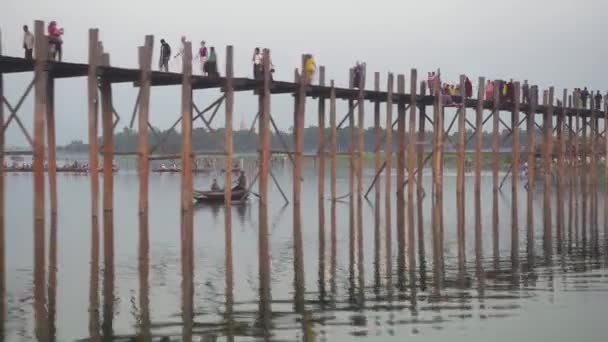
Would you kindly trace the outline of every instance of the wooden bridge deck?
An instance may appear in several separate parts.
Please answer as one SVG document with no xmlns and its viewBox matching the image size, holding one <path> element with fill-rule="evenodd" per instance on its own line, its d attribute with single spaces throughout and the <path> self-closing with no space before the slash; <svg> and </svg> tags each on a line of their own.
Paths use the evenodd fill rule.
<svg viewBox="0 0 608 342">
<path fill-rule="evenodd" d="M 132 83 L 137 86 L 142 71 L 138 69 L 109 66 L 97 66 L 98 72 L 107 81 L 113 83 Z M 48 68 L 50 76 L 54 78 L 66 78 L 87 77 L 89 68 L 88 64 L 64 62 L 54 62 L 48 61 Z M 22 58 L 6 56 L 0 56 L 0 73 L 6 74 L 13 73 L 34 72 L 34 61 Z M 151 71 L 151 86 L 174 86 L 182 84 L 182 73 L 172 72 Z M 226 83 L 226 77 L 212 77 L 197 75 L 192 75 L 192 89 L 197 90 L 218 88 L 222 89 Z M 244 77 L 239 78 L 233 78 L 234 91 L 251 91 L 263 88 L 263 81 Z M 294 94 L 298 88 L 298 84 L 294 82 L 272 81 L 271 86 L 271 94 Z M 335 87 L 336 98 L 344 100 L 357 100 L 359 96 L 359 90 L 354 88 L 345 88 Z M 306 93 L 307 97 L 329 97 L 331 89 L 329 86 L 309 85 Z M 388 93 L 384 91 L 364 90 L 364 100 L 385 103 L 388 98 Z M 549 111 L 548 106 L 541 105 L 531 106 L 521 103 L 519 107 L 521 113 L 528 113 L 532 106 L 536 114 L 543 114 Z M 412 99 L 410 94 L 393 93 L 392 98 L 393 103 L 399 103 L 410 104 Z M 578 110 L 579 117 L 591 117 L 591 110 L 585 109 L 566 108 L 566 116 L 575 116 Z M 416 103 L 419 105 L 432 106 L 435 97 L 431 95 L 416 95 Z M 466 99 L 465 104 L 467 108 L 477 108 L 478 99 Z M 500 111 L 513 111 L 513 104 L 500 102 Z M 483 100 L 483 107 L 487 110 L 494 110 L 494 102 Z M 561 115 L 562 107 L 553 107 L 553 116 Z"/>
</svg>

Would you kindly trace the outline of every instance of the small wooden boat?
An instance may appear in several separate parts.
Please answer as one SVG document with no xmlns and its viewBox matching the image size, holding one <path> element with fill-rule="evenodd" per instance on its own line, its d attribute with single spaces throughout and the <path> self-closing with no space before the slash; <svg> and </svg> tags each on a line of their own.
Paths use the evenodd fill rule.
<svg viewBox="0 0 608 342">
<path fill-rule="evenodd" d="M 194 201 L 198 203 L 213 204 L 220 204 L 224 203 L 224 191 L 199 191 L 195 190 L 193 194 Z M 231 201 L 242 201 L 246 200 L 249 194 L 248 190 L 242 190 L 233 190 L 231 194 Z"/>
<path fill-rule="evenodd" d="M 181 173 L 181 168 L 164 168 L 166 169 L 161 168 L 157 168 L 152 170 L 153 173 Z M 193 169 L 192 172 L 196 174 L 203 173 L 210 173 L 214 170 L 213 169 L 207 168 L 200 168 L 196 169 Z"/>
</svg>

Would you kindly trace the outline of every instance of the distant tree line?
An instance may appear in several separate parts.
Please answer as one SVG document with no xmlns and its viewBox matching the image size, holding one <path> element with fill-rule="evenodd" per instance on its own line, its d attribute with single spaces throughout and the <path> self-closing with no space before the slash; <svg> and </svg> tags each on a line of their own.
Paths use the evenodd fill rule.
<svg viewBox="0 0 608 342">
<path fill-rule="evenodd" d="M 212 131 L 201 128 L 193 129 L 193 150 L 197 152 L 223 151 L 224 129 L 219 129 Z M 165 139 L 164 143 L 152 152 L 175 154 L 181 151 L 181 134 L 175 130 L 162 131 L 156 128 L 156 134 L 149 130 L 148 138 L 150 149 L 153 149 L 159 140 Z M 242 130 L 233 132 L 234 150 L 238 153 L 248 153 L 258 151 L 258 133 Z M 126 127 L 114 135 L 114 152 L 137 152 L 138 137 L 136 131 Z M 318 127 L 311 126 L 304 129 L 304 151 L 313 154 L 318 148 Z M 337 146 L 339 153 L 348 151 L 350 132 L 350 128 L 343 128 L 337 131 Z M 364 132 L 364 148 L 366 152 L 373 152 L 375 148 L 374 128 L 366 128 Z M 67 152 L 88 152 L 88 144 L 78 140 L 59 148 Z M 499 134 L 500 148 L 509 148 L 513 142 L 508 130 L 504 129 Z M 450 143 L 457 144 L 458 132 L 454 129 L 444 141 L 446 151 L 456 147 Z M 293 136 L 292 131 L 281 132 L 282 139 L 289 150 L 293 150 Z M 284 150 L 284 147 L 278 135 L 273 132 L 271 140 L 271 150 Z M 483 149 L 490 149 L 492 145 L 492 133 L 483 131 Z M 424 144 L 428 150 L 432 147 L 432 131 L 425 132 Z M 469 141 L 466 149 L 473 149 L 475 145 L 475 138 L 470 138 L 473 133 L 473 130 L 467 130 L 466 135 Z M 527 145 L 527 135 L 525 130 L 520 130 L 520 144 L 523 146 Z M 326 148 L 329 152 L 330 142 L 330 129 L 325 130 Z M 393 130 L 393 150 L 397 149 L 397 132 Z M 542 141 L 542 135 L 536 130 L 536 143 Z M 384 150 L 385 143 L 383 139 L 379 149 Z M 407 144 L 410 140 L 409 136 L 406 131 L 405 138 Z M 98 146 L 102 146 L 102 139 L 99 137 Z M 380 137 L 384 136 L 383 129 Z"/>
</svg>

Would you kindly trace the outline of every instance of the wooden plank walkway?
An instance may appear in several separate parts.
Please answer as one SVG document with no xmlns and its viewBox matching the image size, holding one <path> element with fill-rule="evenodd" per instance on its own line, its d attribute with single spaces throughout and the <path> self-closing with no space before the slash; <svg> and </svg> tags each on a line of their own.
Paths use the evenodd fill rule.
<svg viewBox="0 0 608 342">
<path fill-rule="evenodd" d="M 142 70 L 109 66 L 98 66 L 98 73 L 111 83 L 127 83 L 131 82 L 138 87 Z M 89 64 L 63 62 L 56 62 L 48 61 L 49 75 L 53 78 L 71 78 L 88 76 Z M 4 74 L 34 72 L 34 61 L 16 57 L 0 56 L 0 73 Z M 151 71 L 151 86 L 174 86 L 181 85 L 183 77 L 182 73 Z M 192 75 L 192 90 L 219 88 L 223 90 L 226 84 L 226 77 L 209 77 L 198 75 Z M 415 103 L 421 106 L 431 106 L 434 102 L 434 97 L 430 95 L 420 95 L 412 96 L 407 93 L 392 93 L 393 103 L 401 102 L 409 106 L 415 98 Z M 251 91 L 263 88 L 263 80 L 258 80 L 240 77 L 232 79 L 234 91 Z M 292 94 L 298 91 L 298 84 L 294 82 L 276 81 L 271 81 L 271 94 Z M 306 96 L 315 98 L 320 97 L 329 98 L 331 94 L 331 86 L 309 85 L 306 91 Z M 336 99 L 349 100 L 357 100 L 359 96 L 359 89 L 335 87 L 335 93 Z M 370 101 L 385 103 L 388 95 L 386 91 L 370 90 L 363 90 L 363 99 Z M 523 112 L 528 112 L 533 108 L 535 114 L 544 114 L 550 111 L 549 106 L 539 105 L 532 108 L 527 104 L 520 104 L 519 109 Z M 578 111 L 580 117 L 592 117 L 591 110 L 567 107 L 565 116 L 575 116 Z M 478 105 L 478 99 L 466 99 L 465 104 L 466 108 L 477 109 Z M 513 111 L 513 103 L 500 102 L 500 111 Z M 495 110 L 493 101 L 482 101 L 484 110 Z M 554 116 L 559 116 L 563 109 L 560 107 L 556 107 L 551 110 Z M 597 111 L 598 116 L 604 113 Z"/>
</svg>

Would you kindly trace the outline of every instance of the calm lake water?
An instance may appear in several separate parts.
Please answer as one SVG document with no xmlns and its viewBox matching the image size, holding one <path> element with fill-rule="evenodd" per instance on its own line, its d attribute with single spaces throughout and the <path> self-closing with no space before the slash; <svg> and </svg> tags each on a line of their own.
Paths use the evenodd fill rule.
<svg viewBox="0 0 608 342">
<path fill-rule="evenodd" d="M 543 194 L 540 187 L 534 194 L 534 240 L 527 249 L 526 192 L 522 186 L 518 196 L 520 243 L 518 268 L 511 268 L 511 198 L 509 181 L 499 197 L 498 251 L 493 249 L 492 204 L 492 178 L 488 172 L 482 179 L 482 208 L 483 252 L 475 257 L 473 176 L 467 176 L 466 216 L 466 240 L 467 262 L 464 274 L 459 273 L 457 260 L 455 172 L 446 171 L 444 200 L 445 258 L 444 283 L 437 289 L 433 273 L 430 174 L 425 174 L 424 185 L 427 195 L 423 201 L 424 253 L 417 255 L 415 272 L 398 273 L 395 202 L 392 206 L 391 226 L 387 228 L 383 193 L 378 208 L 372 191 L 369 202 L 356 203 L 324 201 L 323 207 L 318 206 L 316 169 L 310 163 L 305 170 L 300 214 L 294 218 L 294 205 L 285 205 L 278 189 L 271 184 L 267 217 L 268 237 L 260 242 L 259 201 L 254 197 L 245 205 L 235 205 L 227 216 L 223 207 L 196 207 L 193 219 L 193 266 L 183 265 L 180 237 L 179 174 L 150 175 L 150 207 L 148 224 L 137 217 L 138 179 L 133 171 L 123 170 L 115 175 L 114 215 L 101 217 L 98 225 L 91 224 L 89 178 L 85 176 L 58 174 L 59 210 L 56 222 L 46 219 L 46 257 L 43 283 L 34 284 L 34 246 L 31 174 L 6 174 L 6 316 L 4 320 L 4 341 L 36 340 L 35 298 L 43 297 L 47 304 L 39 310 L 38 321 L 47 327 L 52 340 L 149 340 L 242 341 L 401 341 L 407 337 L 423 341 L 517 341 L 604 341 L 607 334 L 608 275 L 604 229 L 604 191 L 599 191 L 599 236 L 592 235 L 590 222 L 587 218 L 585 241 L 583 235 L 581 203 L 571 238 L 567 233 L 563 248 L 546 250 L 543 243 Z M 275 174 L 291 200 L 291 169 L 275 168 Z M 347 194 L 348 173 L 339 169 L 338 195 Z M 217 175 L 196 175 L 195 188 L 206 188 Z M 103 240 L 113 228 L 114 250 Z M 373 177 L 373 169 L 367 169 L 364 176 L 366 189 Z M 555 215 L 555 187 L 552 191 L 552 215 Z M 566 194 L 566 229 L 568 233 L 568 198 Z M 319 211 L 325 212 L 320 226 Z M 90 252 L 98 244 L 99 254 Z"/>
</svg>

